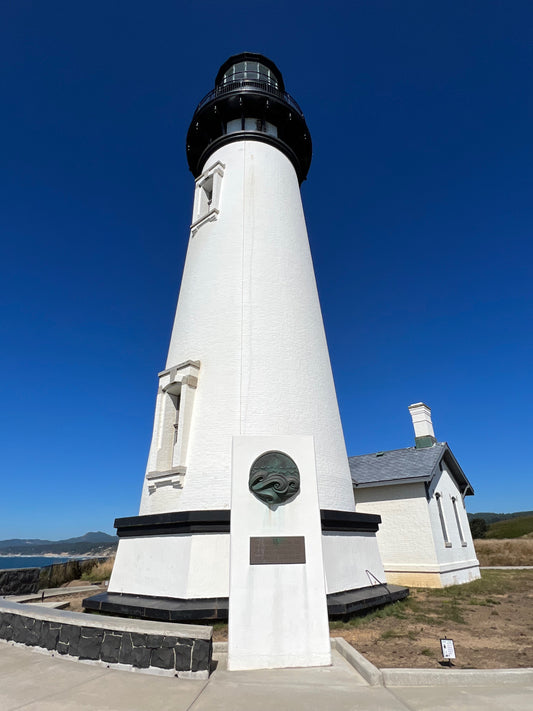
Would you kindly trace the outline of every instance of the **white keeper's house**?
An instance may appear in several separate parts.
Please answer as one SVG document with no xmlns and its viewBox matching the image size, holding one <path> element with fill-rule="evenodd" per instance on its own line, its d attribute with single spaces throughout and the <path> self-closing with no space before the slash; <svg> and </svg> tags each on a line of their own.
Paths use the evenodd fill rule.
<svg viewBox="0 0 533 711">
<path fill-rule="evenodd" d="M 415 431 L 415 446 L 397 450 L 383 451 L 349 458 L 357 512 L 381 514 L 382 522 L 377 533 L 378 545 L 388 583 L 407 585 L 414 587 L 441 587 L 469 582 L 481 577 L 464 504 L 464 497 L 475 493 L 447 443 L 437 441 L 434 435 L 430 408 L 422 402 L 409 406 Z"/>
</svg>

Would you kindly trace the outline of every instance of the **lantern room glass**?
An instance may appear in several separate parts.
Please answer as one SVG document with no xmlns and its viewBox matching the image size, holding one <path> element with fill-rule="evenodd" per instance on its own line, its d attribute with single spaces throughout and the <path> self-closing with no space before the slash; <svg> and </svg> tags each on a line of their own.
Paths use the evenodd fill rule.
<svg viewBox="0 0 533 711">
<path fill-rule="evenodd" d="M 238 62 L 230 67 L 223 75 L 223 85 L 234 82 L 251 81 L 265 83 L 275 88 L 278 88 L 278 80 L 272 70 L 263 64 L 257 61 L 247 61 Z"/>
</svg>

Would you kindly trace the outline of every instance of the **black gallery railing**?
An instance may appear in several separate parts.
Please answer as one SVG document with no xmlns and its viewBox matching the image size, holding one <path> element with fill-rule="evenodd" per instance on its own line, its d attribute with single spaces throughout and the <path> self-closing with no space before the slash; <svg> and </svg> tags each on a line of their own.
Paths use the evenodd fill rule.
<svg viewBox="0 0 533 711">
<path fill-rule="evenodd" d="M 218 86 L 210 92 L 201 100 L 196 109 L 196 113 L 207 104 L 217 98 L 236 91 L 259 91 L 266 93 L 281 99 L 287 103 L 298 113 L 303 117 L 303 113 L 297 102 L 286 92 L 280 90 L 268 83 L 249 79 L 233 81 Z"/>
</svg>

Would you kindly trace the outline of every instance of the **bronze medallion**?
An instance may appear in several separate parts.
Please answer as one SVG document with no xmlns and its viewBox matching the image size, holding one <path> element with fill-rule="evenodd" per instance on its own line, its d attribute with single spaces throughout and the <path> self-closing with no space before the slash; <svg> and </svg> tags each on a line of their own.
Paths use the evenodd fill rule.
<svg viewBox="0 0 533 711">
<path fill-rule="evenodd" d="M 250 470 L 249 483 L 249 490 L 260 500 L 269 505 L 283 504 L 290 500 L 297 495 L 300 489 L 300 474 L 297 466 L 290 456 L 278 451 L 270 451 L 263 454 L 255 460 Z"/>
</svg>

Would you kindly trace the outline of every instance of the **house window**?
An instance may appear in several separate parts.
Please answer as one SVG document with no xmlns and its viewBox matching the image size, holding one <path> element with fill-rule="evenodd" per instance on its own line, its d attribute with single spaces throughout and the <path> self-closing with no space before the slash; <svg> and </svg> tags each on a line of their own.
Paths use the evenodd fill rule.
<svg viewBox="0 0 533 711">
<path fill-rule="evenodd" d="M 449 539 L 446 525 L 443 512 L 441 500 L 441 496 L 440 492 L 435 494 L 439 516 L 442 531 L 445 544 L 445 547 L 451 547 L 452 545 Z"/>
<path fill-rule="evenodd" d="M 464 537 L 462 527 L 460 521 L 459 514 L 457 508 L 457 498 L 452 496 L 452 501 L 456 522 L 458 531 L 462 546 L 465 547 L 468 545 Z"/>
</svg>

